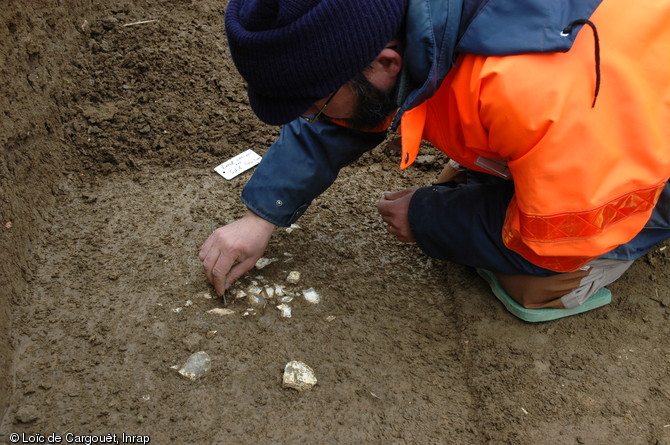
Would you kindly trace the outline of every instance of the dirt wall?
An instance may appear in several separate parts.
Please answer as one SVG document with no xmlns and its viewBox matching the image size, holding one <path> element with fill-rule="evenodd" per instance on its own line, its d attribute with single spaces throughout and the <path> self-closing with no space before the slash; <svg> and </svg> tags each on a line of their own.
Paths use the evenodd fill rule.
<svg viewBox="0 0 670 445">
<path fill-rule="evenodd" d="M 76 82 L 77 78 L 72 72 L 72 62 L 78 55 L 67 48 L 76 48 L 72 42 L 83 38 L 80 26 L 86 17 L 88 1 L 21 2 L 9 0 L 4 2 L 0 8 L 0 79 L 0 107 L 2 114 L 0 125 L 0 267 L 0 413 L 4 412 L 11 389 L 10 369 L 12 362 L 13 348 L 8 334 L 11 328 L 11 305 L 17 304 L 34 267 L 36 259 L 32 252 L 33 245 L 54 215 L 53 204 L 58 193 L 59 178 L 66 174 L 70 154 L 64 141 L 63 123 L 68 121 L 71 111 L 64 105 L 69 101 L 65 91 Z"/>
</svg>

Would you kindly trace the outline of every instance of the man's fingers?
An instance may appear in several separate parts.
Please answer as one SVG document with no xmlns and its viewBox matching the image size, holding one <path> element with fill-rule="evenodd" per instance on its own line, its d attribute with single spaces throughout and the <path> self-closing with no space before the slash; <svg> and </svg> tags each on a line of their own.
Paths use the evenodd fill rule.
<svg viewBox="0 0 670 445">
<path fill-rule="evenodd" d="M 214 265 L 211 270 L 211 277 L 210 281 L 214 286 L 219 296 L 223 295 L 226 289 L 226 287 L 236 279 L 232 279 L 231 274 L 231 270 L 237 260 L 237 258 L 231 255 L 221 254 Z"/>
<path fill-rule="evenodd" d="M 200 249 L 199 254 L 199 259 L 203 262 L 204 262 L 211 248 L 213 241 L 213 237 L 210 235 L 203 244 Z"/>
<path fill-rule="evenodd" d="M 393 192 L 387 191 L 383 193 L 382 198 L 384 200 L 395 200 L 400 198 L 406 195 L 414 192 L 417 188 L 418 187 L 413 187 L 402 190 Z"/>
<path fill-rule="evenodd" d="M 237 254 L 230 251 L 224 252 L 213 243 L 215 236 L 211 235 L 200 250 L 199 256 L 202 262 L 205 273 L 208 280 L 215 288 L 218 295 L 223 295 L 227 285 L 231 282 L 230 277 L 230 271 L 232 267 L 237 260 Z"/>
<path fill-rule="evenodd" d="M 253 268 L 256 262 L 253 258 L 249 258 L 245 260 L 234 264 L 230 270 L 227 278 L 226 285 L 229 286 L 240 278 L 240 277 Z"/>
<path fill-rule="evenodd" d="M 379 214 L 383 217 L 387 217 L 391 215 L 391 201 L 390 201 L 383 198 L 377 203 L 377 209 Z"/>
<path fill-rule="evenodd" d="M 220 253 L 219 249 L 211 249 L 205 250 L 203 247 L 199 256 L 200 256 L 205 274 L 208 280 L 208 281 L 212 282 L 212 271 L 218 260 Z"/>
</svg>

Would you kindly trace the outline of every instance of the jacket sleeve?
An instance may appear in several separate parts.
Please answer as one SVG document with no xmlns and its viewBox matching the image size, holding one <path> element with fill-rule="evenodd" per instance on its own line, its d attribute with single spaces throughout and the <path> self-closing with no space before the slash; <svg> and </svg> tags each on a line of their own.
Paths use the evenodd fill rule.
<svg viewBox="0 0 670 445">
<path fill-rule="evenodd" d="M 286 227 L 295 222 L 305 211 L 312 201 L 330 186 L 335 180 L 341 168 L 357 160 L 362 154 L 378 145 L 384 140 L 386 133 L 366 133 L 358 132 L 327 122 L 308 123 L 300 118 L 283 127 L 280 137 L 268 150 L 251 178 L 243 190 L 241 198 L 245 205 L 255 213 L 273 224 Z"/>
</svg>

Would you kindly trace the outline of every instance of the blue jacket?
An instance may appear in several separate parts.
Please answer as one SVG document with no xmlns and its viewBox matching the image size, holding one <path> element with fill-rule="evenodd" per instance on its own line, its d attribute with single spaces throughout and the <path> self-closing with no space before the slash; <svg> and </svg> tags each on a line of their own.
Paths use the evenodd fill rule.
<svg viewBox="0 0 670 445">
<path fill-rule="evenodd" d="M 502 0 L 410 0 L 407 14 L 406 31 L 406 51 L 400 87 L 402 103 L 391 128 L 397 127 L 404 112 L 421 103 L 433 95 L 451 68 L 458 53 L 469 53 L 483 55 L 505 55 L 538 52 L 569 51 L 577 33 L 566 35 L 562 32 L 573 20 L 589 18 L 602 0 L 518 0 L 513 2 Z M 356 160 L 364 153 L 375 147 L 385 139 L 386 133 L 361 133 L 327 122 L 308 123 L 300 118 L 283 127 L 280 137 L 268 150 L 242 193 L 242 200 L 251 211 L 278 226 L 289 226 L 303 214 L 313 200 L 334 182 L 340 169 Z M 458 257 L 458 262 L 512 273 L 522 271 L 535 274 L 550 273 L 519 258 L 502 246 L 500 254 L 504 265 L 479 263 Z M 412 212 L 433 212 L 437 210 L 432 204 L 423 207 L 412 204 Z M 472 234 L 471 241 L 475 242 L 491 234 Z M 434 256 L 456 260 L 448 255 L 441 255 L 437 252 L 426 252 Z M 425 214 L 414 221 L 429 221 Z"/>
<path fill-rule="evenodd" d="M 407 14 L 406 31 L 406 46 L 412 51 L 405 51 L 401 90 L 405 97 L 391 128 L 396 128 L 403 113 L 432 96 L 453 65 L 457 51 L 485 55 L 514 54 L 532 52 L 567 51 L 572 45 L 575 35 L 564 36 L 560 33 L 572 20 L 590 17 L 601 0 L 517 0 L 513 2 L 506 0 L 410 0 Z M 283 127 L 280 137 L 269 149 L 242 193 L 242 201 L 255 213 L 278 226 L 289 226 L 301 216 L 313 200 L 332 184 L 341 168 L 351 163 L 383 141 L 387 133 L 360 133 L 326 122 L 309 124 L 300 118 Z"/>
</svg>

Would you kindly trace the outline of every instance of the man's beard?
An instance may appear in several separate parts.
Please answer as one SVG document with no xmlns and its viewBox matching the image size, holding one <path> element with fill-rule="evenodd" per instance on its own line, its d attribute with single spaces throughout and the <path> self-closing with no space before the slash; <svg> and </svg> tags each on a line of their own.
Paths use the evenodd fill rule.
<svg viewBox="0 0 670 445">
<path fill-rule="evenodd" d="M 387 122 L 389 116 L 395 112 L 398 107 L 396 103 L 397 91 L 397 85 L 386 91 L 381 90 L 374 85 L 365 77 L 363 73 L 358 73 L 350 82 L 356 95 L 356 105 L 351 117 L 344 119 L 350 128 L 362 131 L 376 129 Z"/>
</svg>

